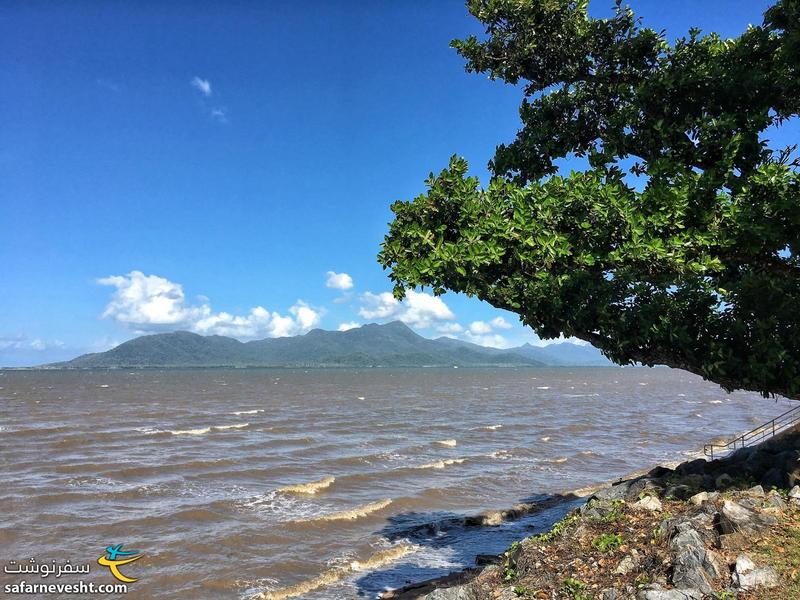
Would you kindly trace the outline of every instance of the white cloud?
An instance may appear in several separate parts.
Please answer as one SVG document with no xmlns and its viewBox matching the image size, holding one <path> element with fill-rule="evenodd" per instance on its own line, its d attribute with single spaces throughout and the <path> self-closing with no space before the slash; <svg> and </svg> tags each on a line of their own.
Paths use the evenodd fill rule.
<svg viewBox="0 0 800 600">
<path fill-rule="evenodd" d="M 338 327 L 338 331 L 342 332 L 361 327 L 361 324 L 358 322 L 352 321 L 350 322 L 345 322 L 341 323 Z"/>
<path fill-rule="evenodd" d="M 227 113 L 226 109 L 217 107 L 218 108 L 212 108 L 210 112 L 210 116 L 219 123 L 225 124 L 228 123 Z"/>
<path fill-rule="evenodd" d="M 98 284 L 116 288 L 102 316 L 106 318 L 112 318 L 137 332 L 149 332 L 176 329 L 185 329 L 206 335 L 215 334 L 240 338 L 281 337 L 304 333 L 319 324 L 323 312 L 314 309 L 304 302 L 299 301 L 289 309 L 289 316 L 269 311 L 261 306 L 254 307 L 245 315 L 234 315 L 227 312 L 213 312 L 206 298 L 200 298 L 200 304 L 194 305 L 187 302 L 182 286 L 165 278 L 154 275 L 146 275 L 139 271 L 133 271 L 128 274 L 97 279 Z"/>
<path fill-rule="evenodd" d="M 197 76 L 196 76 L 191 80 L 190 84 L 201 92 L 204 96 L 208 97 L 212 95 L 212 90 L 211 83 L 208 79 L 203 79 Z"/>
<path fill-rule="evenodd" d="M 185 295 L 181 285 L 155 275 L 146 276 L 141 271 L 133 271 L 127 275 L 113 276 L 97 279 L 98 284 L 117 288 L 102 316 L 133 326 L 144 326 L 150 328 L 161 326 L 186 326 L 209 316 L 211 311 L 207 304 L 196 306 L 187 305 Z"/>
<path fill-rule="evenodd" d="M 491 326 L 496 329 L 511 329 L 513 325 L 506 321 L 502 316 L 498 316 L 491 320 L 490 323 Z"/>
<path fill-rule="evenodd" d="M 364 305 L 359 309 L 359 314 L 363 319 L 376 320 L 394 319 L 400 320 L 413 327 L 422 328 L 430 328 L 435 322 L 454 320 L 455 316 L 441 298 L 422 292 L 408 290 L 403 303 L 396 300 L 391 293 L 385 292 L 378 294 L 367 292 L 361 296 Z"/>
<path fill-rule="evenodd" d="M 508 348 L 511 344 L 502 335 L 494 333 L 480 334 L 475 334 L 470 331 L 466 331 L 463 336 L 466 340 L 479 345 L 497 348 Z"/>
<path fill-rule="evenodd" d="M 351 289 L 354 284 L 351 276 L 346 273 L 337 273 L 333 271 L 327 271 L 326 286 L 328 288 L 337 289 L 345 291 Z"/>
<path fill-rule="evenodd" d="M 457 323 L 444 323 L 437 326 L 436 329 L 437 332 L 445 334 L 455 334 L 459 333 L 463 331 L 463 327 Z"/>
<path fill-rule="evenodd" d="M 476 335 L 481 335 L 488 334 L 492 332 L 492 326 L 484 321 L 479 320 L 472 322 L 469 326 L 469 332 Z"/>
</svg>

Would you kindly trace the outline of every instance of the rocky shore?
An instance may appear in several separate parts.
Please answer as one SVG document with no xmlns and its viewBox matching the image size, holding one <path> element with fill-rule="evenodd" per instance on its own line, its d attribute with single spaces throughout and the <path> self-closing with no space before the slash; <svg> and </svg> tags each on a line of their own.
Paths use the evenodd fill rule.
<svg viewBox="0 0 800 600">
<path fill-rule="evenodd" d="M 592 492 L 583 504 L 553 526 L 550 531 L 520 540 L 500 556 L 479 557 L 479 567 L 384 594 L 383 598 L 398 600 L 514 600 L 520 598 L 560 600 L 800 600 L 800 430 L 793 430 L 754 447 L 744 448 L 719 460 L 696 459 L 671 468 L 661 467 Z M 514 518 L 514 511 L 501 514 L 502 519 Z M 491 520 L 475 525 L 497 524 Z"/>
</svg>

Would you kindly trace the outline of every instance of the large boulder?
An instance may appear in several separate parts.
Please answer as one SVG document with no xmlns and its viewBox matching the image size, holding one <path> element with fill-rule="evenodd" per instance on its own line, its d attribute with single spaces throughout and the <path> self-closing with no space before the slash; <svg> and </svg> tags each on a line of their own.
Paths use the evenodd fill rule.
<svg viewBox="0 0 800 600">
<path fill-rule="evenodd" d="M 758 568 L 747 555 L 741 555 L 737 557 L 735 568 L 732 574 L 733 585 L 744 590 L 752 590 L 760 587 L 771 588 L 779 585 L 779 578 L 775 570 L 770 567 L 764 567 Z"/>
<path fill-rule="evenodd" d="M 722 513 L 720 517 L 719 526 L 723 534 L 728 534 L 736 532 L 747 534 L 756 534 L 766 530 L 777 522 L 775 518 L 771 516 L 761 514 L 736 502 L 729 500 L 725 500 L 722 509 Z"/>
<path fill-rule="evenodd" d="M 684 590 L 689 589 L 698 590 L 707 595 L 711 595 L 714 591 L 713 582 L 723 576 L 723 570 L 720 558 L 712 551 L 706 549 L 703 539 L 697 531 L 687 527 L 676 535 L 670 542 L 670 548 L 674 552 L 672 582 L 677 589 Z"/>
</svg>

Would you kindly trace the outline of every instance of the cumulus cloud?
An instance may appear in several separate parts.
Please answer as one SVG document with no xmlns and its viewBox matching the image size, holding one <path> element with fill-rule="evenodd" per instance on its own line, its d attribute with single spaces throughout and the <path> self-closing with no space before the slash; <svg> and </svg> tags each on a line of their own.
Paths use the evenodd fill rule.
<svg viewBox="0 0 800 600">
<path fill-rule="evenodd" d="M 463 336 L 466 340 L 479 345 L 497 348 L 507 348 L 511 346 L 508 340 L 501 335 L 496 333 L 476 334 L 470 331 L 466 331 Z"/>
<path fill-rule="evenodd" d="M 463 328 L 460 324 L 456 323 L 444 323 L 437 326 L 436 329 L 437 332 L 445 334 L 457 334 L 462 332 Z"/>
<path fill-rule="evenodd" d="M 327 288 L 336 289 L 344 291 L 351 289 L 354 284 L 351 276 L 346 273 L 337 273 L 333 271 L 327 271 L 326 284 L 325 284 Z"/>
<path fill-rule="evenodd" d="M 506 338 L 496 332 L 497 329 L 507 330 L 512 328 L 512 325 L 501 316 L 497 316 L 489 321 L 477 320 L 472 322 L 463 334 L 463 338 L 468 341 L 484 346 L 499 348 L 507 348 L 511 345 Z"/>
<path fill-rule="evenodd" d="M 360 327 L 362 327 L 360 323 L 353 321 L 347 322 L 341 323 L 338 327 L 338 331 L 343 332 L 341 331 L 346 331 Z"/>
<path fill-rule="evenodd" d="M 469 326 L 469 332 L 476 335 L 480 335 L 487 334 L 492 332 L 492 326 L 488 323 L 479 320 L 472 322 Z"/>
<path fill-rule="evenodd" d="M 190 83 L 193 87 L 200 91 L 204 95 L 202 96 L 208 97 L 212 95 L 212 90 L 211 83 L 208 79 L 203 79 L 197 76 L 194 76 Z"/>
<path fill-rule="evenodd" d="M 180 329 L 185 329 L 206 335 L 216 334 L 240 338 L 281 337 L 304 333 L 319 324 L 323 312 L 314 309 L 304 302 L 299 301 L 289 309 L 289 314 L 285 315 L 257 306 L 244 315 L 236 315 L 226 312 L 213 312 L 206 298 L 199 298 L 199 304 L 188 303 L 182 285 L 156 275 L 146 275 L 138 270 L 126 274 L 98 279 L 96 283 L 116 288 L 102 315 L 115 320 L 140 333 Z"/>
<path fill-rule="evenodd" d="M 370 320 L 380 320 L 395 319 L 400 320 L 413 327 L 428 328 L 438 322 L 454 320 L 455 316 L 441 298 L 422 292 L 408 290 L 404 302 L 399 302 L 389 291 L 378 294 L 367 292 L 361 296 L 363 304 L 358 313 L 362 318 Z"/>
<path fill-rule="evenodd" d="M 513 325 L 506 321 L 502 316 L 498 316 L 490 321 L 491 326 L 496 329 L 511 329 Z"/>
</svg>

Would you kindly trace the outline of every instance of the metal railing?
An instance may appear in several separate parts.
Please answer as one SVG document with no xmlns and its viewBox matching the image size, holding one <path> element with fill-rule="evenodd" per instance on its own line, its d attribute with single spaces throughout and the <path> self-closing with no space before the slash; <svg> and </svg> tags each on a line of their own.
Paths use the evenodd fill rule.
<svg viewBox="0 0 800 600">
<path fill-rule="evenodd" d="M 800 406 L 796 406 L 772 420 L 727 442 L 711 443 L 704 446 L 704 455 L 714 459 L 715 454 L 724 454 L 745 447 L 757 444 L 800 423 Z"/>
</svg>

